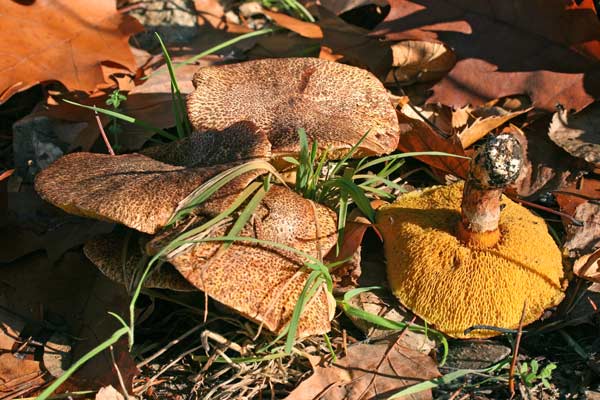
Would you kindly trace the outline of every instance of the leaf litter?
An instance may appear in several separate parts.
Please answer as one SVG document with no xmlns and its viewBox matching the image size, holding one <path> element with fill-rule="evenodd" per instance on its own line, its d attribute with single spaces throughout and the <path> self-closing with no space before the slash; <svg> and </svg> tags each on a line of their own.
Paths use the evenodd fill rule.
<svg viewBox="0 0 600 400">
<path fill-rule="evenodd" d="M 211 0 L 195 0 L 200 34 L 189 45 L 169 46 L 182 94 L 192 93 L 191 76 L 199 67 L 267 57 L 315 56 L 361 67 L 375 73 L 391 92 L 400 125 L 400 152 L 440 151 L 468 157 L 483 139 L 507 129 L 514 130 L 526 151 L 525 167 L 511 194 L 536 202 L 562 244 L 576 275 L 593 282 L 591 288 L 575 280 L 566 303 L 578 309 L 585 304 L 585 319 L 558 312 L 551 321 L 543 320 L 524 335 L 519 362 L 534 359 L 543 365 L 560 365 L 551 386 L 570 393 L 599 391 L 592 361 L 599 344 L 588 333 L 599 324 L 592 291 L 597 283 L 598 209 L 597 129 L 594 124 L 599 87 L 600 27 L 592 0 L 575 3 L 511 1 L 505 4 L 485 5 L 467 0 L 458 3 L 394 0 L 388 4 L 362 1 L 321 2 L 320 6 L 306 4 L 309 14 L 296 2 L 264 2 L 248 16 L 235 6 Z M 387 332 L 376 325 L 357 327 L 338 315 L 332 321 L 330 337 L 313 337 L 297 343 L 293 353 L 263 350 L 277 343 L 275 336 L 201 295 L 145 289 L 136 335 L 140 340 L 129 354 L 125 341 L 116 342 L 111 355 L 105 351 L 69 381 L 69 390 L 102 390 L 101 398 L 119 398 L 125 391 L 157 399 L 190 395 L 222 399 L 243 396 L 354 398 L 388 397 L 401 390 L 427 398 L 445 396 L 451 399 L 463 394 L 485 398 L 508 397 L 504 386 L 506 353 L 494 359 L 482 357 L 488 351 L 474 342 L 462 342 L 482 363 L 463 366 L 457 371 L 435 367 L 440 354 L 427 335 L 396 331 L 387 342 L 376 341 Z M 10 97 L 38 83 L 45 86 L 44 98 L 28 118 L 50 117 L 45 149 L 60 148 L 60 155 L 76 150 L 102 152 L 94 113 L 62 102 L 63 97 L 92 106 L 107 107 L 106 100 L 116 88 L 128 97 L 118 111 L 169 132 L 178 122 L 172 111 L 171 81 L 161 58 L 138 50 L 126 40 L 141 28 L 130 16 L 107 1 L 91 7 L 74 2 L 63 26 L 40 23 L 33 30 L 48 33 L 47 40 L 34 43 L 26 36 L 4 42 L 5 52 L 25 61 L 6 64 L 1 99 L 10 105 Z M 81 244 L 111 226 L 77 218 L 51 229 L 13 219 L 12 225 L 3 225 L 2 306 L 19 315 L 1 319 L 26 332 L 33 326 L 59 330 L 72 340 L 71 359 L 76 359 L 116 329 L 104 312 L 119 312 L 127 302 L 127 294 L 104 278 L 82 257 Z M 363 239 L 366 222 L 355 226 L 351 220 L 341 255 L 353 258 L 346 267 L 347 277 L 334 280 L 342 293 L 356 286 L 372 286 L 364 277 L 370 273 L 382 288 L 358 294 L 351 305 L 397 323 L 413 323 L 412 317 L 387 292 L 380 246 Z M 404 188 L 421 187 L 467 175 L 467 159 L 421 155 L 392 174 Z M 58 370 L 37 359 L 18 360 L 12 348 L 0 365 L 17 386 L 0 386 L 6 393 L 31 395 L 50 379 L 48 374 Z M 120 121 L 120 151 L 154 152 L 147 142 L 165 142 L 146 129 Z M 28 167 L 33 175 L 53 153 L 36 151 L 35 169 L 28 163 L 32 157 L 24 154 L 16 172 L 2 181 L 10 190 L 31 190 L 21 171 Z M 261 28 L 276 30 L 219 50 L 188 65 L 176 65 L 213 46 Z M 195 140 L 191 136 L 159 156 L 169 164 L 180 161 L 183 170 L 192 168 L 194 154 L 183 149 Z M 522 398 L 556 398 L 554 392 L 530 378 L 519 380 Z M 58 17 L 57 6 L 9 4 L 15 15 L 37 9 L 36 15 L 52 23 Z M 376 22 L 373 29 L 355 25 L 352 13 L 359 8 Z M 99 204 L 112 201 L 112 183 L 99 191 Z M 116 248 L 106 253 L 116 271 L 123 259 Z M 58 61 L 71 56 L 79 79 L 70 68 L 57 67 Z M 20 210 L 29 207 L 45 215 L 37 202 L 25 202 Z M 100 124 L 108 128 L 115 120 L 101 115 Z M 40 71 L 27 59 L 35 50 Z M 73 47 L 70 55 L 59 37 L 66 37 Z M 10 142 L 18 129 L 0 132 Z M 36 293 L 15 291 L 22 286 L 39 288 Z M 106 38 L 111 45 L 98 48 L 98 38 Z M 93 296 L 94 301 L 78 300 L 80 296 Z M 70 178 L 63 185 L 80 185 Z M 132 356 L 143 372 L 136 372 Z M 69 288 L 91 288 L 87 293 Z M 200 337 L 185 333 L 202 331 Z M 75 28 L 93 20 L 80 31 Z M 570 361 L 576 353 L 580 363 Z"/>
</svg>

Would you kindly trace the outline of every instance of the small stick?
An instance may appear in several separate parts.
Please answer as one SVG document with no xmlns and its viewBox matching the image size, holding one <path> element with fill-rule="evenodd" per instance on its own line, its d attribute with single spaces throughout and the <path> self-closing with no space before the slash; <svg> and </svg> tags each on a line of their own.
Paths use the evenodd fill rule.
<svg viewBox="0 0 600 400">
<path fill-rule="evenodd" d="M 110 155 L 114 157 L 115 153 L 110 143 L 105 131 L 103 127 L 99 116 L 97 112 L 95 112 L 95 117 L 102 137 L 105 143 L 107 148 Z"/>
<path fill-rule="evenodd" d="M 527 301 L 525 301 L 519 323 L 518 330 L 513 351 L 513 356 L 510 367 L 509 374 L 509 380 L 508 384 L 511 395 L 510 399 L 514 398 L 515 394 L 515 370 L 517 362 L 519 349 L 522 336 L 522 330 L 526 309 Z"/>
<path fill-rule="evenodd" d="M 573 217 L 565 213 L 534 203 L 513 196 L 509 196 L 513 201 L 517 202 L 526 206 L 539 209 L 546 212 L 554 214 L 563 218 L 567 219 L 574 225 L 580 227 L 584 227 L 584 222 L 576 219 Z"/>
</svg>

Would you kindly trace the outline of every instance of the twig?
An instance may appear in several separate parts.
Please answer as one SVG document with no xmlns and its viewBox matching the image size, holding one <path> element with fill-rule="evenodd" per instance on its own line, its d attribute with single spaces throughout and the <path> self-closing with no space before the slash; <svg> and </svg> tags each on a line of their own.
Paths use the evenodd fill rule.
<svg viewBox="0 0 600 400">
<path fill-rule="evenodd" d="M 508 196 L 514 201 L 523 204 L 529 207 L 536 208 L 544 211 L 550 213 L 554 214 L 569 220 L 574 225 L 580 227 L 584 226 L 584 223 L 565 213 L 534 203 L 512 196 Z"/>
<path fill-rule="evenodd" d="M 171 341 L 166 345 L 152 355 L 141 362 L 137 364 L 137 368 L 140 369 L 147 364 L 166 352 L 170 348 L 175 345 L 181 342 L 185 338 L 201 329 L 206 325 L 204 324 L 200 324 L 189 330 L 175 339 Z"/>
<path fill-rule="evenodd" d="M 516 393 L 515 390 L 515 369 L 517 362 L 519 349 L 522 335 L 522 331 L 523 323 L 526 311 L 527 301 L 525 301 L 519 323 L 514 347 L 513 352 L 513 356 L 510 367 L 509 374 L 509 380 L 508 384 L 509 386 L 509 390 L 511 394 L 510 399 L 513 399 Z"/>
<path fill-rule="evenodd" d="M 101 135 L 104 141 L 110 155 L 114 157 L 115 153 L 111 145 L 104 129 L 102 123 L 98 114 L 96 110 L 95 112 L 95 118 L 97 122 Z"/>
<path fill-rule="evenodd" d="M 113 366 L 116 372 L 121 389 L 125 399 L 129 398 L 129 394 L 126 388 L 120 369 L 118 365 L 114 356 L 113 346 L 110 346 L 109 349 L 110 354 Z"/>
</svg>

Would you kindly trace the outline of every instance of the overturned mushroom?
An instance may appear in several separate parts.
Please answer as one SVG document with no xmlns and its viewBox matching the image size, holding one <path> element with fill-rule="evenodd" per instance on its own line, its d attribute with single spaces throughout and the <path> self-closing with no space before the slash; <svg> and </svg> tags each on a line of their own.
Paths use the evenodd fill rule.
<svg viewBox="0 0 600 400">
<path fill-rule="evenodd" d="M 394 109 L 381 82 L 372 74 L 363 69 L 315 58 L 288 58 L 255 60 L 242 63 L 202 68 L 195 74 L 193 82 L 196 90 L 188 96 L 188 113 L 194 128 L 200 131 L 225 129 L 241 121 L 251 121 L 266 133 L 272 145 L 273 157 L 299 153 L 300 148 L 297 131 L 304 128 L 310 140 L 316 140 L 322 150 L 330 148 L 329 157 L 334 160 L 344 154 L 366 134 L 366 138 L 358 148 L 356 156 L 384 154 L 394 151 L 399 139 L 399 126 Z"/>
<path fill-rule="evenodd" d="M 393 204 L 380 209 L 377 216 L 377 226 L 383 235 L 389 282 L 394 294 L 416 314 L 450 336 L 461 338 L 495 336 L 498 332 L 484 328 L 465 333 L 469 328 L 479 325 L 516 329 L 525 306 L 524 324 L 531 323 L 540 317 L 544 310 L 558 304 L 563 298 L 561 283 L 563 276 L 561 253 L 548 232 L 544 221 L 523 207 L 502 196 L 502 188 L 518 176 L 522 156 L 519 144 L 511 135 L 504 134 L 492 138 L 480 149 L 472 160 L 470 174 L 467 182 L 410 193 L 401 197 Z"/>
</svg>

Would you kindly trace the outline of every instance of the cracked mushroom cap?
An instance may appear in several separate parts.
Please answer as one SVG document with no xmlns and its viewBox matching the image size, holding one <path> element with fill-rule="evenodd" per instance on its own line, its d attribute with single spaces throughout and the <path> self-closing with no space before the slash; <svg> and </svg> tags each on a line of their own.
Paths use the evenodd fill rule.
<svg viewBox="0 0 600 400">
<path fill-rule="evenodd" d="M 399 126 L 395 111 L 381 82 L 368 71 L 355 67 L 315 58 L 288 58 L 284 59 L 265 59 L 233 64 L 201 68 L 194 76 L 193 82 L 196 89 L 188 96 L 187 105 L 190 121 L 196 130 L 222 130 L 240 121 L 251 121 L 266 133 L 271 143 L 274 157 L 297 154 L 299 150 L 298 129 L 303 128 L 309 138 L 317 141 L 322 150 L 331 147 L 330 158 L 337 158 L 344 154 L 368 132 L 367 136 L 354 156 L 388 154 L 396 149 L 399 139 Z"/>
<path fill-rule="evenodd" d="M 35 189 L 43 199 L 71 214 L 119 223 L 142 232 L 153 234 L 166 225 L 181 201 L 200 185 L 219 173 L 234 166 L 236 164 L 223 164 L 212 167 L 198 167 L 188 168 L 166 164 L 140 154 L 129 154 L 117 156 L 81 152 L 69 154 L 59 159 L 36 176 Z M 238 192 L 242 190 L 262 172 L 254 171 L 242 175 L 220 190 L 207 202 L 200 207 L 204 210 L 217 214 L 228 206 Z"/>
<path fill-rule="evenodd" d="M 271 331 L 280 332 L 290 320 L 295 305 L 311 271 L 303 268 L 303 259 L 294 253 L 263 244 L 253 244 L 246 242 L 235 242 L 220 256 L 215 255 L 223 242 L 201 242 L 167 256 L 167 260 L 192 284 L 216 300 L 232 308 L 249 319 L 262 324 Z M 286 187 L 273 185 L 239 236 L 250 237 L 280 243 L 305 252 L 316 258 L 327 253 L 337 242 L 337 226 L 335 213 L 328 208 L 303 198 Z M 325 285 L 321 285 L 303 310 L 297 334 L 301 337 L 328 332 L 335 304 L 328 294 Z M 147 247 L 148 253 L 154 254 L 172 240 L 179 232 L 174 228 L 168 230 L 149 243 Z M 230 222 L 217 226 L 207 237 L 224 237 L 232 226 Z"/>
<path fill-rule="evenodd" d="M 524 325 L 537 320 L 546 309 L 557 305 L 564 297 L 561 286 L 563 275 L 561 253 L 547 230 L 544 220 L 503 196 L 501 202 L 504 206 L 499 223 L 501 238 L 494 246 L 482 249 L 468 248 L 456 238 L 456 229 L 461 216 L 460 212 L 463 183 L 433 188 L 401 196 L 394 204 L 385 206 L 378 211 L 376 224 L 383 236 L 389 283 L 394 294 L 418 316 L 450 336 L 458 338 L 484 338 L 499 334 L 489 330 L 474 330 L 469 335 L 463 332 L 474 325 L 484 325 L 514 329 L 518 327 L 525 302 Z"/>
</svg>

